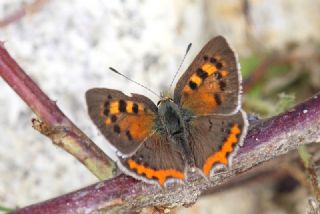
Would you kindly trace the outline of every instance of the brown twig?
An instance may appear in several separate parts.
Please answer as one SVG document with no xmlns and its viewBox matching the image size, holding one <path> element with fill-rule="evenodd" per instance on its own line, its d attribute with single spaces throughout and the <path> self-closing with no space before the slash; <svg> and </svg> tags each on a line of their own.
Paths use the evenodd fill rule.
<svg viewBox="0 0 320 214">
<path fill-rule="evenodd" d="M 197 174 L 190 175 L 186 184 L 170 184 L 167 188 L 162 189 L 155 185 L 146 184 L 124 175 L 105 181 L 45 202 L 30 206 L 14 212 L 14 214 L 61 213 L 99 213 L 99 211 L 108 211 L 108 213 L 120 213 L 132 211 L 139 211 L 145 207 L 151 206 L 172 207 L 186 205 L 195 202 L 201 193 L 210 188 L 220 185 L 258 165 L 261 163 L 287 153 L 301 145 L 320 141 L 320 96 L 316 95 L 303 103 L 284 113 L 266 120 L 261 120 L 250 126 L 249 131 L 245 140 L 244 146 L 240 148 L 233 160 L 233 164 L 232 168 L 218 172 L 210 177 L 210 183 Z"/>
<path fill-rule="evenodd" d="M 307 179 L 305 179 L 309 185 L 309 189 L 313 194 L 317 200 L 320 200 L 320 190 L 318 180 L 318 178 L 313 160 L 312 161 L 312 156 L 304 145 L 303 145 L 298 148 L 298 149 L 301 160 L 305 168 Z"/>
<path fill-rule="evenodd" d="M 49 0 L 35 0 L 33 3 L 26 5 L 22 7 L 13 13 L 0 20 L 0 28 L 4 27 L 19 20 L 25 16 L 25 15 L 34 13 L 41 9 L 48 1 Z"/>
<path fill-rule="evenodd" d="M 252 185 L 256 184 L 260 185 L 267 182 L 279 180 L 288 176 L 292 176 L 292 172 L 287 168 L 289 164 L 287 163 L 291 164 L 298 161 L 299 159 L 296 151 L 292 151 L 285 155 L 286 156 L 281 156 L 259 165 L 253 168 L 247 172 L 231 178 L 228 182 L 227 182 L 204 191 L 202 195 L 210 195 L 219 192 L 226 191 L 233 188 L 241 186 Z"/>
<path fill-rule="evenodd" d="M 36 129 L 50 138 L 53 142 L 78 159 L 82 163 L 96 176 L 100 179 L 103 180 L 112 176 L 114 165 L 104 153 L 80 130 L 63 114 L 54 101 L 50 100 L 34 82 L 19 66 L 11 57 L 5 49 L 3 43 L 0 42 L 0 75 L 15 91 L 33 111 L 40 120 L 33 120 L 33 124 Z"/>
</svg>

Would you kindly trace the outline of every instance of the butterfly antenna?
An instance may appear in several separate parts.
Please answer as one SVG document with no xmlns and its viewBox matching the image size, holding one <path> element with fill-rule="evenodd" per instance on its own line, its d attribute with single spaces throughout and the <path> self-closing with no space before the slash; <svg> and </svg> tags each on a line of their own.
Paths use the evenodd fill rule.
<svg viewBox="0 0 320 214">
<path fill-rule="evenodd" d="M 173 78 L 171 84 L 170 82 L 169 90 L 170 90 L 173 84 L 173 83 L 179 72 L 186 57 L 191 48 L 192 44 L 193 43 L 189 43 L 189 45 L 187 47 L 186 51 L 182 60 L 178 68 L 178 69 L 175 74 Z"/>
<path fill-rule="evenodd" d="M 138 82 L 135 81 L 123 74 L 118 71 L 112 67 L 109 67 L 110 70 L 119 75 L 136 84 L 142 87 L 158 97 L 161 98 L 161 96 L 149 88 L 143 85 Z"/>
</svg>

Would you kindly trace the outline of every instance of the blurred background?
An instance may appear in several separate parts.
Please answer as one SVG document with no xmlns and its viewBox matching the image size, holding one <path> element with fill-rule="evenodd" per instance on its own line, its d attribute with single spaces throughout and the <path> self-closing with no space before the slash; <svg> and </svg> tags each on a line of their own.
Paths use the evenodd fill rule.
<svg viewBox="0 0 320 214">
<path fill-rule="evenodd" d="M 238 54 L 240 59 L 245 89 L 243 104 L 245 110 L 263 118 L 275 115 L 308 98 L 320 90 L 320 0 L 227 0 L 223 1 L 197 0 L 165 0 L 161 1 L 141 0 L 104 1 L 100 0 L 83 1 L 79 0 L 60 1 L 56 0 L 0 0 L 0 40 L 5 42 L 5 46 L 14 58 L 71 120 L 112 157 L 112 152 L 108 149 L 108 145 L 88 117 L 84 97 L 85 91 L 94 87 L 114 88 L 128 93 L 132 92 L 146 95 L 156 102 L 158 98 L 142 88 L 111 72 L 107 68 L 111 66 L 137 81 L 158 92 L 165 90 L 178 67 L 189 42 L 194 43 L 179 75 L 186 69 L 203 45 L 210 39 L 217 35 L 223 35 Z M 31 119 L 35 116 L 30 110 L 5 82 L 0 77 L 0 207 L 16 208 L 48 199 L 97 182 L 96 178 L 73 157 L 52 144 L 50 140 L 40 134 L 31 127 Z M 224 214 L 261 213 L 306 213 L 310 199 L 317 197 L 312 189 L 298 152 L 294 151 L 279 159 L 268 162 L 241 179 L 234 186 L 230 185 L 207 194 L 192 207 L 174 210 L 175 213 L 220 213 Z M 316 144 L 302 150 L 311 155 L 316 167 L 318 158 Z"/>
</svg>

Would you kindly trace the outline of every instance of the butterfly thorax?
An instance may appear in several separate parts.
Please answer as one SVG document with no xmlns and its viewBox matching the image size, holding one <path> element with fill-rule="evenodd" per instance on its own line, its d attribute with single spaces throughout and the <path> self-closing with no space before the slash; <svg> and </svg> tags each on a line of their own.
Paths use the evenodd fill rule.
<svg viewBox="0 0 320 214">
<path fill-rule="evenodd" d="M 158 115 L 161 121 L 163 127 L 166 131 L 168 135 L 171 139 L 171 143 L 173 143 L 176 151 L 183 155 L 182 159 L 186 159 L 190 166 L 194 166 L 194 161 L 192 153 L 186 136 L 186 126 L 185 121 L 183 118 L 182 113 L 178 105 L 171 100 L 173 99 L 168 98 L 160 100 L 160 103 L 158 107 Z"/>
<path fill-rule="evenodd" d="M 183 133 L 185 128 L 183 119 L 182 118 L 179 108 L 172 100 L 168 99 L 165 99 L 161 100 L 159 105 L 158 107 L 158 111 L 159 117 L 164 127 L 169 135 L 172 136 Z"/>
</svg>

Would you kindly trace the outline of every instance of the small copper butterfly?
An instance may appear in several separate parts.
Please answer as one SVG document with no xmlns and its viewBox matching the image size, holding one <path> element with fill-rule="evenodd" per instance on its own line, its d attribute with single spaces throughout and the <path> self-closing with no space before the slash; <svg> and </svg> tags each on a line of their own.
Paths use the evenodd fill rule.
<svg viewBox="0 0 320 214">
<path fill-rule="evenodd" d="M 163 186 L 169 179 L 186 180 L 188 169 L 198 169 L 205 176 L 209 176 L 210 172 L 217 166 L 222 165 L 227 167 L 231 165 L 232 156 L 235 152 L 238 146 L 242 144 L 247 131 L 248 124 L 246 114 L 241 108 L 241 76 L 236 56 L 223 36 L 218 36 L 209 41 L 200 52 L 187 70 L 178 81 L 175 89 L 173 98 L 167 97 L 162 97 L 156 106 L 149 98 L 135 93 L 130 97 L 118 90 L 99 88 L 90 89 L 85 93 L 90 117 L 101 132 L 117 151 L 118 160 L 116 165 L 127 174 L 147 182 L 155 182 Z"/>
</svg>

